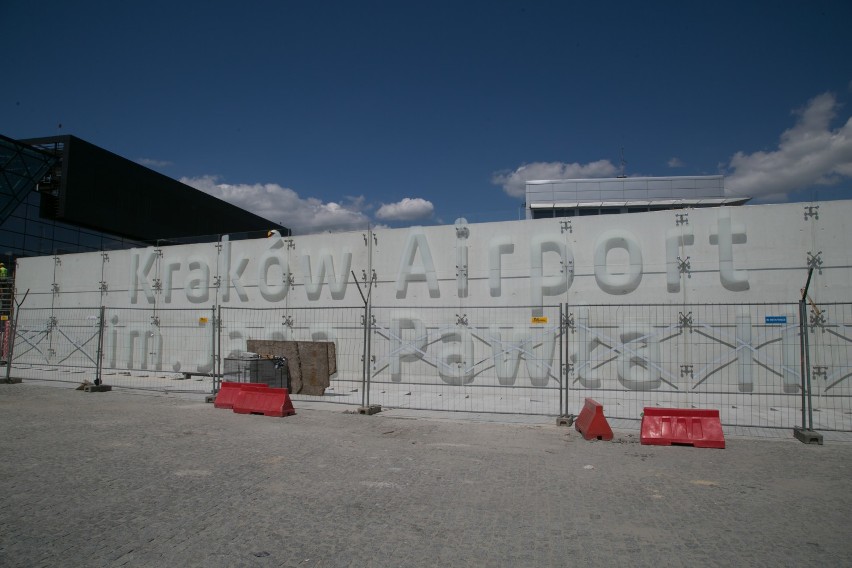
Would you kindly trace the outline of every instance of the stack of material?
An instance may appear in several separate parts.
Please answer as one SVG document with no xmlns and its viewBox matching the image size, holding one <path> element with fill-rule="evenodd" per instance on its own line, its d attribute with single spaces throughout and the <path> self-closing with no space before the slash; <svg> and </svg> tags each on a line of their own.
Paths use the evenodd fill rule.
<svg viewBox="0 0 852 568">
<path fill-rule="evenodd" d="M 247 345 L 248 351 L 255 352 L 261 357 L 283 357 L 287 360 L 290 377 L 290 394 L 323 395 L 325 390 L 330 384 L 330 376 L 337 372 L 336 363 L 336 350 L 334 342 L 288 341 L 262 340 L 248 340 Z"/>
</svg>

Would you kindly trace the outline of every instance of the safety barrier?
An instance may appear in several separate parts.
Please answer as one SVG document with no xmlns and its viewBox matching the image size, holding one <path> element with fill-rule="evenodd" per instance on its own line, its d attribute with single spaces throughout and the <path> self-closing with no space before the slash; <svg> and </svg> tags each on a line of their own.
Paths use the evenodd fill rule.
<svg viewBox="0 0 852 568">
<path fill-rule="evenodd" d="M 214 408 L 225 409 L 233 409 L 237 395 L 242 389 L 249 390 L 267 389 L 268 385 L 260 383 L 250 383 L 228 382 L 221 382 L 220 389 L 216 396 L 214 403 Z"/>
<path fill-rule="evenodd" d="M 590 398 L 586 398 L 584 406 L 575 422 L 575 427 L 577 431 L 581 433 L 586 440 L 590 440 L 594 439 L 608 441 L 613 439 L 613 433 L 603 413 L 603 405 Z"/>
<path fill-rule="evenodd" d="M 642 419 L 640 439 L 642 445 L 691 445 L 695 447 L 725 449 L 725 442 L 718 410 L 710 409 L 683 409 L 645 408 Z"/>
<path fill-rule="evenodd" d="M 261 414 L 265 416 L 282 417 L 296 414 L 287 389 L 281 388 L 257 388 L 253 389 L 239 388 L 233 404 L 233 412 L 241 414 Z"/>
</svg>

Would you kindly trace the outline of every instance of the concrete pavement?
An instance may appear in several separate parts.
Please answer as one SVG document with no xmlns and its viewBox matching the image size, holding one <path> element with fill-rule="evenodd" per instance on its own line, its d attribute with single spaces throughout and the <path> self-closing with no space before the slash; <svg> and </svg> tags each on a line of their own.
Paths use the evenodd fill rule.
<svg viewBox="0 0 852 568">
<path fill-rule="evenodd" d="M 512 566 L 663 566 L 700 565 L 835 566 L 852 564 L 852 540 L 848 538 L 852 496 L 852 443 L 827 441 L 825 446 L 805 445 L 791 439 L 729 438 L 726 450 L 641 446 L 636 431 L 617 431 L 614 442 L 586 442 L 572 429 L 546 424 L 511 424 L 432 419 L 416 413 L 351 414 L 345 406 L 296 406 L 298 415 L 284 418 L 238 415 L 192 399 L 119 391 L 92 393 L 27 384 L 0 385 L 0 566 Z"/>
</svg>

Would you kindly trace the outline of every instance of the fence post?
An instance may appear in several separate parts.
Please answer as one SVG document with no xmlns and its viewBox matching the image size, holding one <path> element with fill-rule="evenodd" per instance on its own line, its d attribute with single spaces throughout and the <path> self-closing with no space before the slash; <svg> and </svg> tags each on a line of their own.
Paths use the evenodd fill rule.
<svg viewBox="0 0 852 568">
<path fill-rule="evenodd" d="M 221 360 L 221 353 L 222 305 L 211 307 L 211 311 L 213 320 L 212 336 L 213 348 L 213 394 L 217 393 L 219 389 L 219 383 L 222 377 Z M 218 306 L 218 315 L 217 313 Z"/>
<path fill-rule="evenodd" d="M 563 349 L 566 344 L 564 340 L 565 337 L 566 323 L 564 319 L 563 304 L 559 303 L 559 336 L 560 340 L 559 345 L 559 368 L 560 372 L 559 391 L 559 416 L 564 416 L 564 407 L 568 405 L 566 400 L 563 407 L 563 394 L 567 377 L 567 367 L 564 365 L 565 359 L 563 359 Z"/>
<path fill-rule="evenodd" d="M 95 379 L 94 383 L 96 386 L 102 384 L 102 370 L 103 366 L 102 362 L 103 356 L 104 331 L 105 323 L 105 305 L 100 307 L 97 350 L 96 369 Z"/>
<path fill-rule="evenodd" d="M 14 305 L 14 316 L 10 334 L 9 345 L 7 356 L 6 378 L 5 379 L 7 383 L 13 382 L 10 376 L 11 372 L 11 368 L 17 331 L 18 318 L 21 306 L 25 301 L 28 295 L 30 290 L 27 289 L 22 300 L 18 303 L 13 296 Z"/>
<path fill-rule="evenodd" d="M 362 357 L 362 383 L 361 387 L 362 391 L 362 407 L 365 408 L 368 406 L 367 388 L 367 376 L 369 372 L 368 365 L 367 350 L 368 352 L 368 312 L 369 310 L 367 302 L 365 300 L 363 319 L 363 334 Z"/>
<path fill-rule="evenodd" d="M 807 294 L 813 272 L 813 266 L 808 271 L 808 276 L 805 286 L 802 290 L 799 302 L 800 350 L 801 387 L 802 391 L 802 427 L 794 427 L 794 437 L 805 443 L 814 443 L 823 444 L 823 436 L 813 430 L 813 418 L 811 392 L 811 376 L 809 340 L 807 325 L 807 300 L 809 299 Z"/>
<path fill-rule="evenodd" d="M 17 316 L 18 310 L 16 310 L 11 326 L 7 328 L 7 336 L 5 340 L 8 344 L 8 348 L 6 352 L 6 363 L 5 382 L 10 384 L 11 367 L 14 350 L 14 346 L 16 337 L 17 323 Z"/>
<path fill-rule="evenodd" d="M 371 356 L 372 314 L 372 307 L 369 293 L 368 293 L 366 310 L 365 327 L 366 355 L 365 355 L 366 389 L 366 407 L 370 406 L 371 371 Z M 372 286 L 372 282 L 370 282 L 370 286 Z"/>
</svg>

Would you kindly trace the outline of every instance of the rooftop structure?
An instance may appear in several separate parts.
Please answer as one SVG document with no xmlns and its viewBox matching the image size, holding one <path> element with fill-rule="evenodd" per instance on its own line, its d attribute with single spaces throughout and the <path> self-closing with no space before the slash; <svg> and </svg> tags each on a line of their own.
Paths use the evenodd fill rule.
<svg viewBox="0 0 852 568">
<path fill-rule="evenodd" d="M 547 180 L 526 181 L 526 218 L 530 219 L 641 212 L 687 208 L 715 207 L 729 205 L 741 205 L 749 201 L 750 197 L 730 197 L 725 195 L 723 175 L 709 176 L 641 177 Z"/>
</svg>

